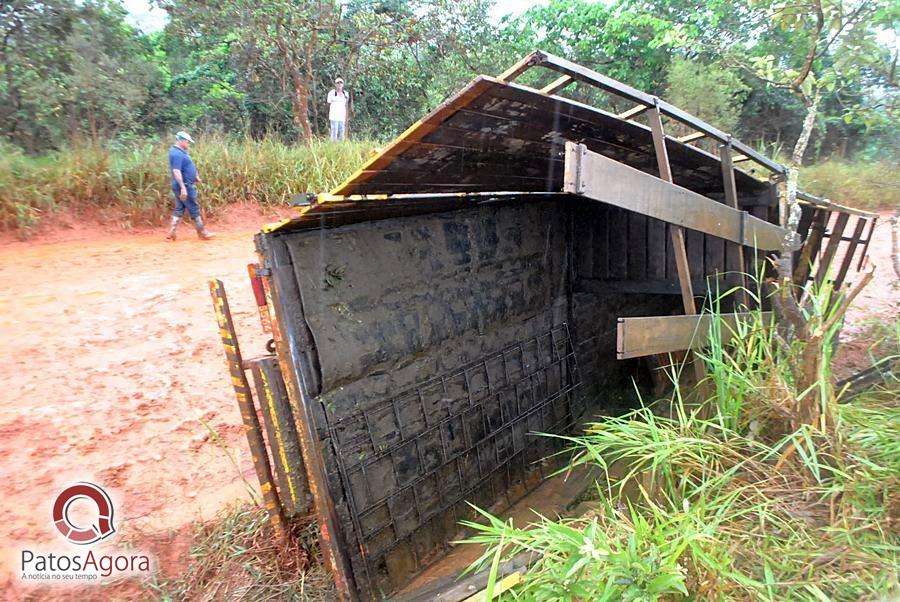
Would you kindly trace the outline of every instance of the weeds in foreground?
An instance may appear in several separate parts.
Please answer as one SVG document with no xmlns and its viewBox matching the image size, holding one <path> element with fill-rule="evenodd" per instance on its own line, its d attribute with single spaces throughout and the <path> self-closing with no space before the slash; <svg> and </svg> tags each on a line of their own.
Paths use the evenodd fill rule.
<svg viewBox="0 0 900 602">
<path fill-rule="evenodd" d="M 232 509 L 213 522 L 198 524 L 187 568 L 172 579 L 160 579 L 148 586 L 162 600 L 290 600 L 329 601 L 337 598 L 332 581 L 320 558 L 315 523 L 295 527 L 296 531 L 282 545 L 272 532 L 267 513 L 262 508 L 248 505 Z"/>
<path fill-rule="evenodd" d="M 170 141 L 138 140 L 123 148 L 84 145 L 57 151 L 41 157 L 28 156 L 10 145 L 0 145 L 0 229 L 17 231 L 23 239 L 34 232 L 43 219 L 63 209 L 118 223 L 125 227 L 156 224 L 170 210 L 173 201 L 166 159 Z M 297 193 L 329 191 L 361 165 L 375 145 L 369 141 L 348 141 L 338 144 L 319 139 L 307 145 L 287 145 L 273 138 L 258 140 L 211 135 L 200 138 L 191 151 L 203 181 L 198 187 L 201 204 L 206 212 L 215 212 L 230 204 L 246 202 L 269 206 L 288 203 L 289 196 Z"/>
<path fill-rule="evenodd" d="M 587 463 L 599 467 L 606 476 L 597 485 L 598 508 L 582 517 L 558 520 L 544 517 L 522 529 L 479 510 L 485 522 L 466 522 L 476 533 L 467 541 L 487 545 L 483 556 L 470 569 L 482 569 L 497 556 L 504 560 L 525 552 L 534 560 L 521 585 L 506 595 L 509 599 L 640 600 L 672 599 L 767 600 L 839 600 L 886 599 L 899 596 L 900 547 L 900 380 L 895 376 L 848 404 L 837 404 L 840 393 L 822 396 L 829 420 L 797 423 L 791 410 L 810 389 L 799 389 L 791 368 L 797 349 L 780 344 L 762 312 L 756 312 L 727 335 L 713 328 L 711 344 L 703 354 L 712 398 L 705 407 L 687 403 L 677 382 L 671 400 L 588 425 L 585 435 L 564 438 L 571 444 L 569 468 Z M 827 360 L 819 371 L 817 388 L 833 390 Z M 834 330 L 825 329 L 822 344 L 829 355 Z"/>
</svg>

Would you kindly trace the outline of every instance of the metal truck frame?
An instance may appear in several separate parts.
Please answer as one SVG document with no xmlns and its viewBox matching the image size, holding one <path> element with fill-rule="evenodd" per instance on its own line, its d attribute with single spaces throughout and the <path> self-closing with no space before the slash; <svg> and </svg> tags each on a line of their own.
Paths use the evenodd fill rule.
<svg viewBox="0 0 900 602">
<path fill-rule="evenodd" d="M 533 433 L 574 433 L 584 418 L 612 412 L 632 385 L 650 383 L 652 357 L 702 347 L 710 318 L 697 310 L 711 293 L 747 283 L 745 275 L 765 272 L 766 259 L 784 251 L 779 194 L 787 169 L 718 129 L 664 101 L 564 59 L 537 50 L 496 78 L 481 76 L 416 123 L 329 194 L 301 196 L 296 217 L 266 226 L 256 239 L 259 261 L 250 271 L 264 324 L 273 334 L 275 355 L 243 362 L 220 283 L 211 288 L 227 354 L 267 506 L 276 526 L 313 517 L 318 523 L 322 549 L 342 599 L 375 599 L 394 595 L 446 553 L 472 503 L 499 511 L 535 489 L 552 468 L 559 442 Z M 795 285 L 829 280 L 838 289 L 863 266 L 877 216 L 802 193 L 801 246 L 793 252 Z M 625 112 L 611 113 L 559 94 L 576 83 L 582 96 L 594 89 L 635 104 Z M 555 72 L 554 79 L 539 89 L 514 82 L 535 66 Z M 244 370 L 252 370 L 260 403 L 261 428 Z M 754 305 L 739 293 L 727 322 Z M 689 130 L 678 138 L 666 134 L 667 120 Z M 690 362 L 695 380 L 703 377 L 703 362 Z"/>
</svg>

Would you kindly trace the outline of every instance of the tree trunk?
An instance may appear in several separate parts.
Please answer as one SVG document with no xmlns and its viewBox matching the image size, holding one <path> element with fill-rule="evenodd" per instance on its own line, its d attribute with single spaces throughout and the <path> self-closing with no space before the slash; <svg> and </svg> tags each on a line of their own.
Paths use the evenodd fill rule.
<svg viewBox="0 0 900 602">
<path fill-rule="evenodd" d="M 305 142 L 310 142 L 312 138 L 312 131 L 308 115 L 309 105 L 309 86 L 300 68 L 294 49 L 281 39 L 277 39 L 276 43 L 283 60 L 286 72 L 291 82 L 291 96 L 293 120 L 298 130 L 302 133 L 302 137 Z"/>
<path fill-rule="evenodd" d="M 799 172 L 810 137 L 814 127 L 820 98 L 817 90 L 807 108 L 800 135 L 794 147 L 786 184 L 781 190 L 779 206 L 779 216 L 781 225 L 787 230 L 779 257 L 776 263 L 779 283 L 778 299 L 773 299 L 774 307 L 782 324 L 782 335 L 789 342 L 804 330 L 805 322 L 792 281 L 793 275 L 792 256 L 801 243 L 797 231 L 801 215 L 801 211 L 797 196 L 799 185 Z"/>
<path fill-rule="evenodd" d="M 797 232 L 801 211 L 797 197 L 799 186 L 799 173 L 812 131 L 814 127 L 820 99 L 820 95 L 817 90 L 807 109 L 800 135 L 793 149 L 792 158 L 788 171 L 787 184 L 780 205 L 780 224 L 788 230 L 782 245 L 782 258 L 786 259 L 784 268 L 790 273 L 790 263 L 791 253 L 799 244 Z"/>
</svg>

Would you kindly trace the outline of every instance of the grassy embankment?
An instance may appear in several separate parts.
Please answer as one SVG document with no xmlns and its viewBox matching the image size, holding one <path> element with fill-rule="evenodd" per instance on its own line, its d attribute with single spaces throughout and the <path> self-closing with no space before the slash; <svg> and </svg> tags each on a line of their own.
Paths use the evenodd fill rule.
<svg viewBox="0 0 900 602">
<path fill-rule="evenodd" d="M 638 600 L 883 600 L 900 598 L 900 381 L 895 374 L 875 388 L 855 396 L 835 389 L 829 366 L 840 320 L 832 321 L 823 304 L 813 304 L 811 326 L 823 336 L 819 357 L 823 358 L 813 385 L 800 391 L 797 376 L 804 369 L 800 346 L 785 346 L 759 311 L 736 328 L 735 344 L 723 345 L 721 333 L 714 333 L 712 344 L 703 354 L 708 376 L 704 410 L 683 400 L 689 393 L 676 386 L 672 397 L 623 415 L 592 423 L 583 435 L 567 438 L 571 449 L 570 466 L 592 464 L 603 474 L 594 491 L 595 508 L 583 516 L 559 521 L 537 516 L 531 525 L 512 525 L 482 511 L 483 521 L 469 524 L 477 533 L 469 540 L 489 546 L 477 566 L 482 569 L 522 553 L 534 553 L 536 560 L 510 599 Z M 804 423 L 799 410 L 814 398 L 821 413 L 819 419 Z M 900 339 L 899 322 L 891 335 Z"/>
<path fill-rule="evenodd" d="M 0 229 L 16 231 L 23 238 L 30 236 L 55 213 L 64 212 L 119 225 L 124 228 L 158 225 L 170 207 L 172 200 L 166 166 L 166 154 L 169 141 L 134 141 L 122 148 L 83 146 L 54 152 L 42 157 L 27 156 L 12 147 L 0 145 Z M 371 141 L 350 141 L 340 144 L 319 140 L 310 145 L 287 145 L 274 139 L 254 140 L 210 136 L 201 138 L 192 151 L 205 183 L 200 188 L 202 206 L 212 214 L 231 203 L 248 202 L 269 206 L 285 204 L 290 193 L 327 191 L 358 168 L 378 144 Z M 805 168 L 802 178 L 803 186 L 809 191 L 848 205 L 869 209 L 900 206 L 900 170 L 886 162 L 864 163 L 829 161 Z"/>
<path fill-rule="evenodd" d="M 9 146 L 0 147 L 0 228 L 16 231 L 25 239 L 53 214 L 63 211 L 129 228 L 144 225 L 158 225 L 171 208 L 172 194 L 169 185 L 166 155 L 171 144 L 167 141 L 141 141 L 120 149 L 85 146 L 59 151 L 40 157 L 27 156 Z M 290 194 L 328 191 L 362 164 L 376 144 L 369 141 L 349 141 L 339 144 L 318 140 L 310 145 L 287 145 L 274 139 L 254 140 L 212 136 L 199 138 L 191 153 L 198 166 L 203 183 L 199 188 L 201 206 L 211 215 L 230 203 L 247 202 L 270 206 L 287 204 Z"/>
</svg>

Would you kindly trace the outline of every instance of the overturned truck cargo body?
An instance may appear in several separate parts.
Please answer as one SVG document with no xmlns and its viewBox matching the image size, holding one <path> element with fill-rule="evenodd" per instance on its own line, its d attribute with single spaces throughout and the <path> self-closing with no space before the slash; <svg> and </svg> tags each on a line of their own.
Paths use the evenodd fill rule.
<svg viewBox="0 0 900 602">
<path fill-rule="evenodd" d="M 653 364 L 642 356 L 692 348 L 692 332 L 683 315 L 697 314 L 708 291 L 735 285 L 765 257 L 779 251 L 786 233 L 778 224 L 778 187 L 784 168 L 668 104 L 564 60 L 537 51 L 498 78 L 479 77 L 380 152 L 331 194 L 309 195 L 294 218 L 268 227 L 256 237 L 277 354 L 325 553 L 343 597 L 373 599 L 391 595 L 447 552 L 472 504 L 495 509 L 510 505 L 540 484 L 554 464 L 542 460 L 559 450 L 559 441 L 534 433 L 572 433 L 585 418 L 621 411 L 634 387 L 650 384 Z M 810 278 L 844 279 L 862 263 L 874 218 L 807 195 L 801 222 L 802 247 L 793 248 L 798 285 Z M 618 116 L 555 94 L 573 82 L 594 86 L 635 103 L 635 108 Z M 533 65 L 549 68 L 560 77 L 541 90 L 511 82 Z M 650 317 L 661 338 L 651 341 L 639 327 L 625 328 L 628 318 Z M 666 118 L 697 131 L 680 139 L 664 134 Z M 746 160 L 765 180 L 733 167 Z M 695 145 L 700 139 L 714 142 L 711 151 Z"/>
</svg>

